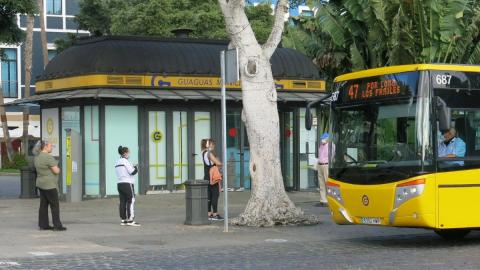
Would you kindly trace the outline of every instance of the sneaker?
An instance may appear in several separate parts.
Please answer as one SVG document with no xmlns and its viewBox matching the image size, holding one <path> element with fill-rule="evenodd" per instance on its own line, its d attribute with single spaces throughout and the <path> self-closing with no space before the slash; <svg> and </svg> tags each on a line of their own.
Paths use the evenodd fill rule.
<svg viewBox="0 0 480 270">
<path fill-rule="evenodd" d="M 209 215 L 208 218 L 208 220 L 211 220 L 209 221 L 213 220 L 213 215 Z"/>
<path fill-rule="evenodd" d="M 137 227 L 141 226 L 142 225 L 134 221 L 127 221 L 127 224 L 125 225 Z"/>
<path fill-rule="evenodd" d="M 227 188 L 227 191 L 232 192 L 236 190 L 233 188 Z"/>
<path fill-rule="evenodd" d="M 127 225 L 128 221 L 126 220 L 121 220 L 121 221 L 120 225 L 123 226 Z"/>
<path fill-rule="evenodd" d="M 243 192 L 244 191 L 244 187 L 241 187 L 235 190 L 238 192 Z"/>
<path fill-rule="evenodd" d="M 55 227 L 54 226 L 53 231 L 66 231 L 67 229 L 68 228 L 61 226 L 63 227 Z"/>
<path fill-rule="evenodd" d="M 212 220 L 216 221 L 220 221 L 225 219 L 219 215 L 215 215 L 217 216 L 213 216 L 212 219 Z"/>
<path fill-rule="evenodd" d="M 51 226 L 46 226 L 48 227 L 39 227 L 39 230 L 52 230 L 55 228 Z"/>
</svg>

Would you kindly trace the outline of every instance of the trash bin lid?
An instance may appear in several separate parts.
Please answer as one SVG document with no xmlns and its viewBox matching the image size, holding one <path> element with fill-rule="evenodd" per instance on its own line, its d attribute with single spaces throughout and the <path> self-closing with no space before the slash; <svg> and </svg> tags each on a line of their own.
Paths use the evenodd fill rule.
<svg viewBox="0 0 480 270">
<path fill-rule="evenodd" d="M 201 186 L 208 185 L 209 183 L 209 181 L 205 180 L 189 180 L 184 183 L 188 186 Z"/>
</svg>

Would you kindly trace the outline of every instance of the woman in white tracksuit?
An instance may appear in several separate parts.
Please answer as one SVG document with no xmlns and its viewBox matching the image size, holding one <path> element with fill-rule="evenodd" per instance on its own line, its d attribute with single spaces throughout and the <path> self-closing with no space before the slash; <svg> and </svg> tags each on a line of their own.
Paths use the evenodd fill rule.
<svg viewBox="0 0 480 270">
<path fill-rule="evenodd" d="M 119 194 L 120 202 L 119 211 L 121 219 L 121 225 L 136 226 L 140 226 L 140 224 L 134 221 L 134 212 L 135 194 L 134 185 L 135 181 L 134 176 L 138 171 L 137 166 L 132 165 L 128 160 L 129 154 L 129 150 L 127 147 L 119 146 L 118 149 L 118 153 L 120 154 L 120 158 L 115 165 L 115 171 L 117 176 L 118 182 L 117 187 Z"/>
</svg>

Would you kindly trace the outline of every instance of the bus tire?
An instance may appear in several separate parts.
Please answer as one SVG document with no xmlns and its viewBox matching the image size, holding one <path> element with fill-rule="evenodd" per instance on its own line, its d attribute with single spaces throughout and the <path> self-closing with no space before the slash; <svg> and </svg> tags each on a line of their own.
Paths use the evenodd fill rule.
<svg viewBox="0 0 480 270">
<path fill-rule="evenodd" d="M 469 229 L 445 229 L 443 230 L 435 230 L 435 233 L 447 240 L 458 240 L 462 239 L 471 232 L 470 231 Z"/>
</svg>

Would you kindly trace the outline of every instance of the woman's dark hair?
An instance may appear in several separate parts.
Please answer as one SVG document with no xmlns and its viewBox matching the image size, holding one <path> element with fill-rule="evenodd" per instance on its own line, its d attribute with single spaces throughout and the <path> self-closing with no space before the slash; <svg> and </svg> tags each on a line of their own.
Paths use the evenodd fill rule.
<svg viewBox="0 0 480 270">
<path fill-rule="evenodd" d="M 201 149 L 203 150 L 207 148 L 206 146 L 207 140 L 208 139 L 202 139 L 201 142 Z"/>
<path fill-rule="evenodd" d="M 49 142 L 45 140 L 41 140 L 40 143 L 40 149 L 42 152 L 45 148 L 49 143 Z"/>
<path fill-rule="evenodd" d="M 212 145 L 213 144 L 215 144 L 215 140 L 214 140 L 210 138 L 208 139 L 202 139 L 201 142 L 201 148 L 202 150 L 206 149 Z"/>
<path fill-rule="evenodd" d="M 120 146 L 118 148 L 118 153 L 122 156 L 130 150 L 126 147 Z"/>
</svg>

